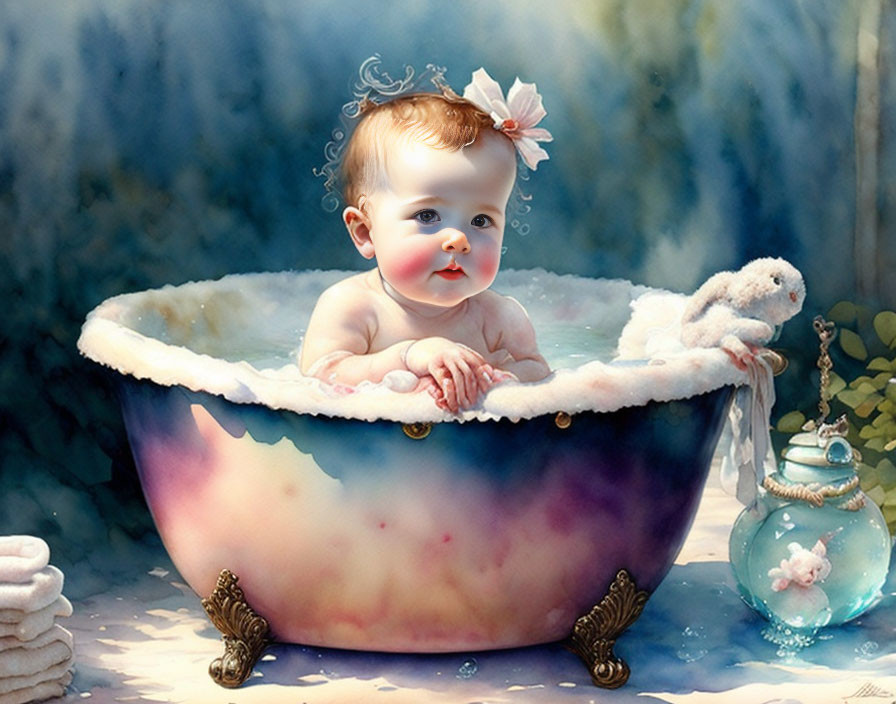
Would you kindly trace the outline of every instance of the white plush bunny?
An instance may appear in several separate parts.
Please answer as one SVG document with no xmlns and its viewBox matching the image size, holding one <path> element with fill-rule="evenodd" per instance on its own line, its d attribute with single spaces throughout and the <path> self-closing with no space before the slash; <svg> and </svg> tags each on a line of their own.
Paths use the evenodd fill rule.
<svg viewBox="0 0 896 704">
<path fill-rule="evenodd" d="M 772 591 L 784 591 L 790 584 L 805 589 L 811 586 L 817 581 L 823 581 L 831 572 L 831 564 L 826 555 L 826 546 L 820 538 L 810 551 L 795 541 L 787 545 L 791 557 L 781 561 L 779 566 L 768 571 L 768 576 L 773 579 L 772 586 Z"/>
<path fill-rule="evenodd" d="M 681 341 L 688 347 L 720 347 L 730 354 L 738 365 L 743 367 L 758 347 L 764 346 L 774 337 L 776 328 L 798 313 L 805 298 L 805 284 L 799 271 L 782 258 L 763 258 L 752 261 L 736 272 L 726 271 L 713 275 L 691 296 L 682 316 Z"/>
</svg>

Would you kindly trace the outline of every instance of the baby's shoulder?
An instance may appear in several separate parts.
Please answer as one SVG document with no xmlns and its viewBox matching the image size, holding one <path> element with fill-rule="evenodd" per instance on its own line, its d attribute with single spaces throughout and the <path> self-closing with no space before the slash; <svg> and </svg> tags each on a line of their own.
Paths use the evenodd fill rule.
<svg viewBox="0 0 896 704">
<path fill-rule="evenodd" d="M 483 330 L 488 338 L 496 336 L 502 337 L 515 330 L 527 330 L 531 325 L 528 315 L 524 307 L 514 298 L 488 289 L 479 294 L 478 299 L 479 312 L 481 316 Z"/>
<path fill-rule="evenodd" d="M 326 288 L 320 295 L 316 307 L 330 311 L 348 311 L 357 312 L 361 309 L 371 309 L 371 289 L 369 281 L 368 272 L 363 272 L 340 280 Z"/>
<path fill-rule="evenodd" d="M 487 289 L 476 296 L 477 301 L 480 308 L 485 315 L 490 318 L 507 317 L 528 317 L 524 307 L 515 298 L 500 293 L 490 289 Z"/>
</svg>

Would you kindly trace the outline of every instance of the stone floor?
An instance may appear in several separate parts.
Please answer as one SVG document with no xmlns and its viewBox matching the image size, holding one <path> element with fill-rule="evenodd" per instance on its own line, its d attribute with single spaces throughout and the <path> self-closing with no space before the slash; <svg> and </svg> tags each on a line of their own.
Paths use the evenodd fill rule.
<svg viewBox="0 0 896 704">
<path fill-rule="evenodd" d="M 796 657 L 782 657 L 760 634 L 763 622 L 738 599 L 727 560 L 727 535 L 740 506 L 717 486 L 708 485 L 696 521 L 677 563 L 651 598 L 640 620 L 619 640 L 616 650 L 633 668 L 629 682 L 617 691 L 596 690 L 578 659 L 558 645 L 486 653 L 416 656 L 362 653 L 282 645 L 269 649 L 248 683 L 238 690 L 221 689 L 207 675 L 208 663 L 222 652 L 219 636 L 204 615 L 198 598 L 185 586 L 163 552 L 127 584 L 110 583 L 102 594 L 75 603 L 75 615 L 66 623 L 76 638 L 76 671 L 65 702 L 296 703 L 447 703 L 458 704 L 618 702 L 720 703 L 891 704 L 896 701 L 896 578 L 891 573 L 882 602 L 856 622 L 826 632 L 816 644 Z"/>
</svg>

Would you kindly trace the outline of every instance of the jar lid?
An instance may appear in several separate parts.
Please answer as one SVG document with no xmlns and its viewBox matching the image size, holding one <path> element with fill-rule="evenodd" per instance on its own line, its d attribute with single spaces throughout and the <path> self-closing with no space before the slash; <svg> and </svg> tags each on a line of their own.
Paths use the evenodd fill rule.
<svg viewBox="0 0 896 704">
<path fill-rule="evenodd" d="M 839 435 L 820 437 L 814 432 L 796 434 L 782 453 L 784 460 L 781 467 L 782 473 L 792 481 L 808 483 L 830 481 L 836 478 L 846 477 L 855 472 L 855 455 L 851 446 L 845 438 Z"/>
<path fill-rule="evenodd" d="M 843 438 L 835 437 L 829 439 L 823 447 L 791 444 L 783 452 L 784 459 L 796 463 L 818 467 L 835 467 L 854 466 L 854 455 L 851 445 Z"/>
</svg>

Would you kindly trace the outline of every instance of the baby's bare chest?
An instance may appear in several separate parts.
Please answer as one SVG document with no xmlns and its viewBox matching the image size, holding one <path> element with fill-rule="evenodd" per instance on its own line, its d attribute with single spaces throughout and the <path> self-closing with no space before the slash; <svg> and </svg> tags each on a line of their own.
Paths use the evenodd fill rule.
<svg viewBox="0 0 896 704">
<path fill-rule="evenodd" d="M 486 319 L 477 307 L 456 315 L 437 317 L 426 317 L 388 310 L 377 311 L 369 330 L 371 353 L 379 351 L 399 342 L 430 337 L 442 337 L 465 345 L 482 354 L 492 351 L 486 326 Z"/>
</svg>

